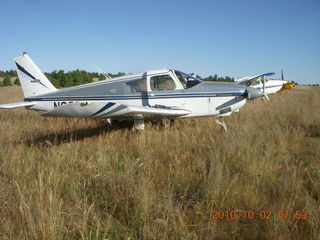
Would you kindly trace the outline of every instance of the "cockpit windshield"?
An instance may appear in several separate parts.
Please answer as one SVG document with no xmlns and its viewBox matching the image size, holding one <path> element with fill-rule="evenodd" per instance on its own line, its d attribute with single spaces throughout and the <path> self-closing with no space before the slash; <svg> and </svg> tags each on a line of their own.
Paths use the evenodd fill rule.
<svg viewBox="0 0 320 240">
<path fill-rule="evenodd" d="M 248 80 L 244 81 L 240 83 L 240 85 L 251 86 L 253 86 L 258 85 L 262 83 L 260 79 L 261 78 L 254 78 L 256 79 Z"/>
<path fill-rule="evenodd" d="M 258 85 L 261 83 L 260 78 L 253 80 L 251 84 L 253 85 L 251 86 Z"/>
<path fill-rule="evenodd" d="M 194 86 L 200 83 L 202 81 L 198 79 L 197 78 L 185 73 L 175 70 L 174 71 L 174 72 L 177 77 L 184 88 L 189 88 Z"/>
</svg>

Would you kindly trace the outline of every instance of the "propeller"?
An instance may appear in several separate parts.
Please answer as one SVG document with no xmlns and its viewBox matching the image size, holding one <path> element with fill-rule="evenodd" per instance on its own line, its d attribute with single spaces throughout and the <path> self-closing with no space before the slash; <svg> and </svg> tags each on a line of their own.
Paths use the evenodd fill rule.
<svg viewBox="0 0 320 240">
<path fill-rule="evenodd" d="M 258 89 L 247 86 L 246 89 L 244 97 L 248 99 L 249 100 L 258 99 L 256 98 L 264 97 L 264 94 Z M 233 99 L 232 101 L 234 101 Z"/>
<path fill-rule="evenodd" d="M 268 96 L 265 91 L 265 78 L 267 77 L 263 76 L 260 78 L 262 78 L 263 88 L 264 99 L 267 99 L 269 102 L 270 100 Z"/>
</svg>

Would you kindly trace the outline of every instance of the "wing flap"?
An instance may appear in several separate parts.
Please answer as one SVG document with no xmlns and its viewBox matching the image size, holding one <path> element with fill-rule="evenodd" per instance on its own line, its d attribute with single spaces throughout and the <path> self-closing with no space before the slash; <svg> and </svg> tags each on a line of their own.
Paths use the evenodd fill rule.
<svg viewBox="0 0 320 240">
<path fill-rule="evenodd" d="M 174 118 L 190 114 L 190 111 L 183 109 L 160 108 L 145 106 L 132 106 L 118 103 L 110 102 L 94 102 L 82 103 L 76 102 L 78 103 L 74 103 L 63 105 L 43 114 L 45 116 L 73 117 L 81 117 L 104 118 L 131 118 L 137 114 L 142 114 L 146 118 L 164 118 L 169 117 Z"/>
<path fill-rule="evenodd" d="M 130 106 L 121 105 L 125 108 L 118 111 L 108 114 L 109 113 L 105 114 L 99 116 L 99 118 L 107 117 L 116 118 L 130 118 L 137 114 L 140 114 L 144 116 L 144 118 L 174 118 L 190 114 L 190 111 L 183 109 L 169 109 L 150 107 Z"/>
</svg>

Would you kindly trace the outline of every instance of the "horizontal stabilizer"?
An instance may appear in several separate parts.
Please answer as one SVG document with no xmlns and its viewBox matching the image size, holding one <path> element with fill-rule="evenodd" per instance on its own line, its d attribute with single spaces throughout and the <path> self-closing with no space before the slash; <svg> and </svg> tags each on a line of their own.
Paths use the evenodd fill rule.
<svg viewBox="0 0 320 240">
<path fill-rule="evenodd" d="M 32 106 L 36 104 L 35 102 L 14 102 L 16 103 L 0 104 L 0 108 L 7 109 L 9 109 L 21 107 L 28 107 Z"/>
</svg>

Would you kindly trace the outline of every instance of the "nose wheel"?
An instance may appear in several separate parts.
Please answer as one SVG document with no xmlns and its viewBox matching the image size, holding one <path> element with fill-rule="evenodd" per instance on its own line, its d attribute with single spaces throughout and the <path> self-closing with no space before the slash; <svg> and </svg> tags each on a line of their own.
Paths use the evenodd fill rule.
<svg viewBox="0 0 320 240">
<path fill-rule="evenodd" d="M 218 118 L 220 119 L 215 121 L 220 125 L 221 125 L 222 129 L 226 132 L 228 132 L 228 129 L 226 123 L 224 121 L 224 117 L 220 117 Z"/>
</svg>

